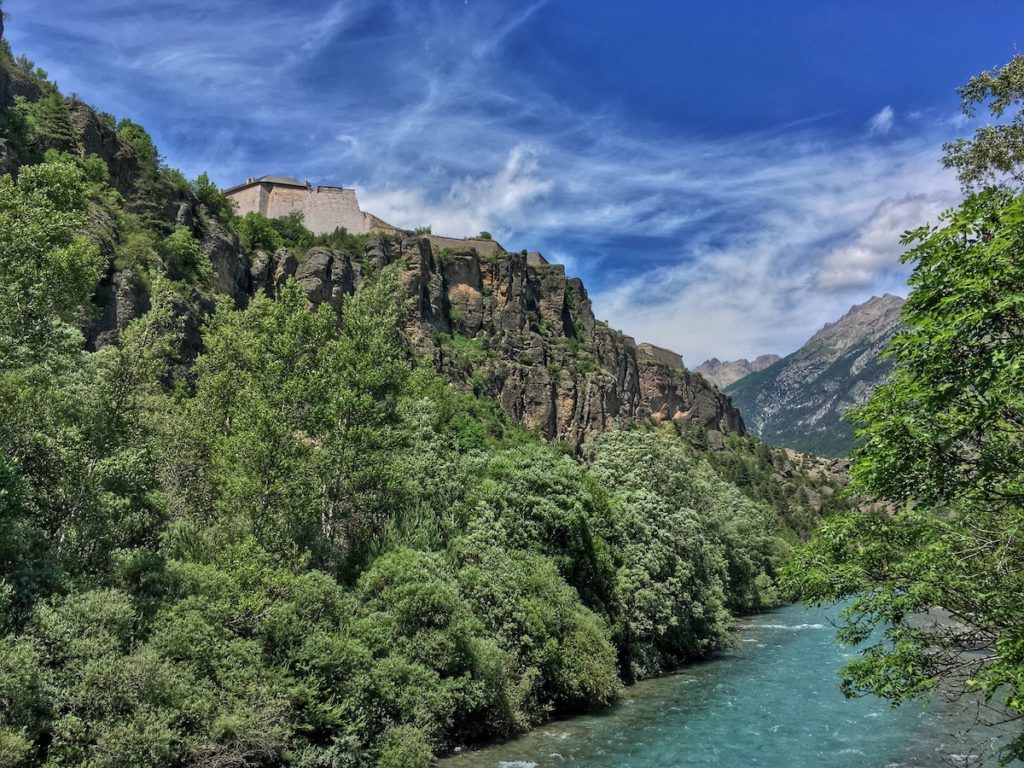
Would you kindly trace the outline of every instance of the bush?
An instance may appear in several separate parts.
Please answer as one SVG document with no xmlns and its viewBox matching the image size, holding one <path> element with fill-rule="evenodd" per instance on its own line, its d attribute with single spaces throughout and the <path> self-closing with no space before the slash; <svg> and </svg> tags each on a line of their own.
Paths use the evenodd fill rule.
<svg viewBox="0 0 1024 768">
<path fill-rule="evenodd" d="M 285 246 L 303 253 L 315 244 L 317 238 L 303 225 L 304 218 L 302 212 L 294 212 L 271 220 L 271 224 L 280 236 Z"/>
<path fill-rule="evenodd" d="M 433 764 L 433 753 L 428 741 L 422 731 L 414 726 L 404 725 L 390 727 L 380 740 L 381 745 L 376 768 L 430 768 Z"/>
<path fill-rule="evenodd" d="M 190 230 L 185 227 L 179 227 L 161 242 L 160 251 L 169 276 L 173 279 L 195 279 L 202 280 L 209 279 L 213 274 L 213 268 L 209 261 L 202 252 L 199 244 L 192 235 Z"/>
<path fill-rule="evenodd" d="M 143 174 L 149 174 L 155 176 L 158 172 L 161 160 L 156 147 L 149 133 L 141 126 L 129 119 L 125 118 L 118 123 L 117 130 L 119 136 L 133 147 L 140 164 Z"/>
<path fill-rule="evenodd" d="M 260 250 L 272 253 L 285 245 L 284 240 L 273 224 L 268 218 L 257 212 L 249 212 L 238 221 L 237 230 L 243 247 L 250 251 L 256 251 Z"/>
<path fill-rule="evenodd" d="M 203 172 L 194 181 L 190 182 L 189 187 L 201 204 L 205 205 L 219 218 L 224 222 L 231 223 L 237 220 L 235 203 L 226 196 L 210 179 L 207 173 Z"/>
</svg>

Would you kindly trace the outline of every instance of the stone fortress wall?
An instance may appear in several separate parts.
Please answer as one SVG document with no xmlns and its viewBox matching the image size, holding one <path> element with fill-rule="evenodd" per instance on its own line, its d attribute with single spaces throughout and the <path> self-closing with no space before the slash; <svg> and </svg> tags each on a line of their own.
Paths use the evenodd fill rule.
<svg viewBox="0 0 1024 768">
<path fill-rule="evenodd" d="M 264 176 L 225 190 L 225 195 L 235 203 L 239 216 L 251 212 L 258 212 L 269 218 L 277 218 L 295 212 L 301 213 L 305 227 L 316 234 L 327 234 L 342 226 L 351 234 L 364 234 L 372 232 L 401 233 L 399 229 L 383 221 L 374 215 L 361 210 L 355 190 L 340 187 L 324 186 L 313 187 L 309 182 L 303 183 L 288 177 Z"/>
</svg>

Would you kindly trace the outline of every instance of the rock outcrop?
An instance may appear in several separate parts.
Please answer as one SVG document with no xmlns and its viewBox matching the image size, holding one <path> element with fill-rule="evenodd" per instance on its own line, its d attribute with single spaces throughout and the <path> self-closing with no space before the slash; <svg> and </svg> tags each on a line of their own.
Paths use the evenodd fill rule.
<svg viewBox="0 0 1024 768">
<path fill-rule="evenodd" d="M 339 313 L 368 270 L 376 271 L 401 260 L 405 265 L 402 283 L 413 302 L 405 329 L 414 349 L 431 360 L 458 385 L 496 398 L 513 421 L 579 447 L 592 435 L 622 421 L 673 422 L 682 430 L 702 429 L 711 434 L 745 431 L 742 418 L 729 399 L 683 368 L 681 358 L 673 352 L 651 346 L 641 349 L 631 338 L 595 320 L 586 290 L 580 280 L 566 277 L 563 266 L 549 263 L 538 253 L 509 253 L 489 238 L 456 239 L 437 236 L 370 236 L 358 257 L 324 248 L 312 248 L 300 259 L 284 248 L 273 254 L 244 252 L 237 235 L 189 192 L 158 180 L 139 212 L 157 219 L 168 232 L 177 227 L 189 227 L 214 271 L 207 285 L 191 287 L 192 297 L 180 303 L 185 333 L 175 370 L 184 373 L 199 351 L 201 318 L 213 307 L 210 293 L 225 293 L 242 307 L 257 290 L 274 295 L 286 280 L 295 277 L 313 308 L 326 302 Z M 107 120 L 78 99 L 68 99 L 68 107 L 85 153 L 99 155 L 109 166 L 112 184 L 126 197 L 131 211 L 140 173 L 138 157 Z M 90 349 L 116 343 L 123 328 L 150 305 L 146 287 L 133 271 L 112 268 L 96 295 L 99 318 L 85 331 Z M 102 249 L 113 262 L 117 235 L 115 222 L 98 222 L 94 228 Z M 0 101 L 29 85 L 8 73 L 0 77 Z"/>
<path fill-rule="evenodd" d="M 134 148 L 126 141 L 120 137 L 111 121 L 105 120 L 86 104 L 75 98 L 69 98 L 67 102 L 69 115 L 80 137 L 83 155 L 97 155 L 105 161 L 109 169 L 111 185 L 126 198 L 130 195 L 141 172 L 139 161 Z"/>
<path fill-rule="evenodd" d="M 322 248 L 311 249 L 300 264 L 288 250 L 254 256 L 251 269 L 252 289 L 274 294 L 286 277 L 294 275 L 313 307 L 326 302 L 343 311 L 344 298 L 358 288 L 366 269 L 378 270 L 401 259 L 405 265 L 401 284 L 412 300 L 405 330 L 415 350 L 431 359 L 458 385 L 496 398 L 511 419 L 551 439 L 562 439 L 578 447 L 592 435 L 623 421 L 673 422 L 683 430 L 703 429 L 711 433 L 744 432 L 743 420 L 730 401 L 697 376 L 644 354 L 631 338 L 595 320 L 587 292 L 580 279 L 567 278 L 561 265 L 542 263 L 525 255 L 494 250 L 482 255 L 471 247 L 438 249 L 429 237 L 370 238 L 361 262 L 341 253 Z"/>
<path fill-rule="evenodd" d="M 779 360 L 781 356 L 773 354 L 759 355 L 752 361 L 745 359 L 730 361 L 722 361 L 717 358 L 713 358 L 705 361 L 694 370 L 710 382 L 723 389 L 735 382 L 753 373 L 763 370 Z"/>
<path fill-rule="evenodd" d="M 898 329 L 903 299 L 887 294 L 854 307 L 838 321 L 827 325 L 811 337 L 800 350 L 724 388 L 742 412 L 751 431 L 770 443 L 824 456 L 844 456 L 855 446 L 854 427 L 843 418 L 851 408 L 864 402 L 891 371 L 891 362 L 879 356 Z"/>
</svg>

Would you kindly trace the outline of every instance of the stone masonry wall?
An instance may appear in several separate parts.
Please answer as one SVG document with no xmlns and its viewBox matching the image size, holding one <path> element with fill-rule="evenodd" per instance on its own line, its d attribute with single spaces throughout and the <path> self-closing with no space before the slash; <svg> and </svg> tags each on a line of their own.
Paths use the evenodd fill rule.
<svg viewBox="0 0 1024 768">
<path fill-rule="evenodd" d="M 241 215 L 251 212 L 265 213 L 266 207 L 266 191 L 263 185 L 254 185 L 240 190 L 227 196 L 236 204 L 238 214 Z"/>
<path fill-rule="evenodd" d="M 361 210 L 354 190 L 328 187 L 319 187 L 314 190 L 284 187 L 271 187 L 266 214 L 269 218 L 276 218 L 298 210 L 303 214 L 305 226 L 315 234 L 327 234 L 342 226 L 349 232 L 355 234 L 369 233 L 368 224 Z"/>
<path fill-rule="evenodd" d="M 295 212 L 302 213 L 305 226 L 316 234 L 327 234 L 342 226 L 352 234 L 364 234 L 373 231 L 400 231 L 371 215 L 361 211 L 355 190 L 323 186 L 312 189 L 281 185 L 265 182 L 250 185 L 229 193 L 228 197 L 235 202 L 239 216 L 251 212 L 258 212 L 270 218 L 276 218 Z"/>
</svg>

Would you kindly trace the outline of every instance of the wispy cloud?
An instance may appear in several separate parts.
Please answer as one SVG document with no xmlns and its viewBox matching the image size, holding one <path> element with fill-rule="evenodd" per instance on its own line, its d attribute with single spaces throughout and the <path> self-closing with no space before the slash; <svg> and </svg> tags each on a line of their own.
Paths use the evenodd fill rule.
<svg viewBox="0 0 1024 768">
<path fill-rule="evenodd" d="M 872 135 L 881 135 L 890 132 L 893 127 L 895 116 L 894 111 L 891 106 L 887 105 L 872 117 L 869 122 L 869 130 Z"/>
<path fill-rule="evenodd" d="M 956 182 L 937 164 L 937 148 L 952 129 L 947 119 L 907 118 L 917 135 L 893 131 L 897 113 L 890 104 L 846 135 L 835 132 L 832 114 L 787 114 L 774 128 L 712 137 L 627 115 L 608 98 L 581 107 L 537 77 L 531 67 L 547 68 L 549 82 L 574 78 L 536 45 L 525 60 L 524 41 L 557 3 L 540 1 L 523 7 L 497 2 L 348 0 L 326 3 L 278 3 L 271 0 L 170 0 L 146 9 L 125 0 L 6 0 L 13 43 L 53 72 L 62 85 L 109 111 L 133 117 L 150 127 L 169 162 L 193 176 L 206 169 L 223 185 L 271 171 L 357 187 L 365 208 L 396 224 L 462 236 L 488 229 L 509 248 L 539 248 L 587 280 L 598 314 L 632 335 L 681 351 L 689 361 L 791 351 L 821 325 L 875 292 L 902 292 L 905 271 L 897 264 L 899 235 L 955 200 Z"/>
<path fill-rule="evenodd" d="M 951 191 L 910 194 L 901 199 L 887 199 L 882 201 L 871 215 L 846 242 L 828 251 L 820 261 L 814 279 L 814 286 L 825 291 L 837 292 L 871 286 L 883 275 L 891 271 L 901 271 L 897 260 L 904 249 L 900 244 L 900 235 L 906 231 L 936 220 L 941 212 L 955 204 L 957 195 Z"/>
</svg>

